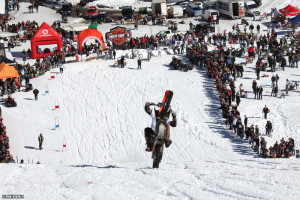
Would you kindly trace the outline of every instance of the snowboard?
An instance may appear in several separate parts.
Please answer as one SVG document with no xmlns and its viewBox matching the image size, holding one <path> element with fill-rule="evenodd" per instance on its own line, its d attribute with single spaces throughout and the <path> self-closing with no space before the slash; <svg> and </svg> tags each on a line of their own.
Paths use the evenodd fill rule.
<svg viewBox="0 0 300 200">
<path fill-rule="evenodd" d="M 171 90 L 167 90 L 165 93 L 165 94 L 162 101 L 162 105 L 159 110 L 158 116 L 161 118 L 167 117 L 166 116 L 168 113 L 168 109 L 170 105 L 173 95 L 173 92 Z"/>
</svg>

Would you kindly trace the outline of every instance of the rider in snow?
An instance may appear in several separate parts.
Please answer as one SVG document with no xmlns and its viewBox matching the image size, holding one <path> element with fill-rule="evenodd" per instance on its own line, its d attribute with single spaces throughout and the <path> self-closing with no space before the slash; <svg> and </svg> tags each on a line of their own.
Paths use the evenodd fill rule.
<svg viewBox="0 0 300 200">
<path fill-rule="evenodd" d="M 154 109 L 154 113 L 153 110 L 149 107 L 157 104 L 153 103 L 149 103 L 148 101 L 145 105 L 145 111 L 151 116 L 152 120 L 151 128 L 149 127 L 145 128 L 144 131 L 147 147 L 146 146 L 146 151 L 152 151 L 153 142 L 152 140 L 155 136 L 156 126 L 156 122 L 157 122 L 159 110 Z M 170 126 L 175 127 L 176 127 L 177 123 L 176 118 L 176 113 L 172 112 L 171 107 L 170 105 L 169 107 L 167 116 L 164 120 L 166 121 L 167 131 L 165 143 L 166 148 L 167 148 L 171 145 L 172 141 L 172 140 L 168 139 L 170 138 Z M 171 112 L 172 114 L 172 120 L 169 120 L 169 116 Z M 157 105 L 160 107 L 161 106 L 161 102 Z"/>
</svg>

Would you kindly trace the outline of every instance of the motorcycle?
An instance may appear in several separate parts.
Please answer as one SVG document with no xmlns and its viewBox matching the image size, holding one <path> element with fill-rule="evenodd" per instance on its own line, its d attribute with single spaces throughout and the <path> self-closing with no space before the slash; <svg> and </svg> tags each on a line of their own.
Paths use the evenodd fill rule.
<svg viewBox="0 0 300 200">
<path fill-rule="evenodd" d="M 249 26 L 249 23 L 246 19 L 242 18 L 241 20 L 241 24 L 247 24 L 245 25 Z"/>
<path fill-rule="evenodd" d="M 133 51 L 133 48 L 132 50 L 132 54 L 131 52 L 130 58 L 133 59 L 136 57 L 142 58 L 143 56 L 144 55 L 140 54 L 138 50 Z"/>
<path fill-rule="evenodd" d="M 117 68 L 120 64 L 121 66 L 121 58 L 118 58 L 117 61 L 114 62 L 114 64 Z M 124 66 L 128 65 L 127 64 L 127 63 L 124 59 Z"/>
<path fill-rule="evenodd" d="M 156 129 L 154 135 L 155 136 L 151 138 L 151 142 L 153 143 L 152 150 L 153 168 L 159 168 L 159 165 L 162 159 L 165 144 L 167 140 L 168 130 L 169 132 L 167 124 L 168 118 L 163 118 L 157 117 L 156 120 Z M 159 107 L 161 106 L 160 102 L 159 104 L 153 105 Z M 170 112 L 172 112 L 171 109 Z"/>
<path fill-rule="evenodd" d="M 185 24 L 185 21 L 183 20 L 178 23 L 180 24 Z"/>
</svg>

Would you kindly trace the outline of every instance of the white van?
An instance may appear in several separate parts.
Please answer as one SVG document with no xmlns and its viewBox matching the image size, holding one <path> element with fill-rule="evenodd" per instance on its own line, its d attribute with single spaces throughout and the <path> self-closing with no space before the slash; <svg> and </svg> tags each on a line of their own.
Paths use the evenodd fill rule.
<svg viewBox="0 0 300 200">
<path fill-rule="evenodd" d="M 251 0 L 247 1 L 249 0 L 245 0 L 244 8 L 245 12 L 245 15 L 251 16 L 255 15 L 258 16 L 260 15 L 260 12 L 258 10 L 258 5 L 254 2 L 256 1 Z"/>
<path fill-rule="evenodd" d="M 245 16 L 244 6 L 245 2 L 241 0 L 217 0 L 217 8 L 216 8 L 219 12 L 219 13 L 229 17 L 233 19 L 241 18 Z"/>
<path fill-rule="evenodd" d="M 217 19 L 217 15 L 218 17 L 219 13 L 217 10 L 211 9 L 207 9 L 209 10 L 204 10 L 202 14 L 202 19 L 205 20 L 209 21 L 210 16 L 214 15 L 213 16 L 214 21 L 218 20 Z"/>
<path fill-rule="evenodd" d="M 169 17 L 173 18 L 173 17 L 177 18 L 175 17 L 183 17 L 183 8 L 181 6 L 177 5 L 174 5 L 170 7 Z"/>
</svg>

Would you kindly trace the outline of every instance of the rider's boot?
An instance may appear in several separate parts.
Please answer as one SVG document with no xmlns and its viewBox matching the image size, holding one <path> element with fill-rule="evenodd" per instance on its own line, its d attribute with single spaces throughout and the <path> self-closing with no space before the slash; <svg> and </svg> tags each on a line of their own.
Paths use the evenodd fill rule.
<svg viewBox="0 0 300 200">
<path fill-rule="evenodd" d="M 165 145 L 166 149 L 167 148 L 172 144 L 172 140 L 166 140 Z"/>
<path fill-rule="evenodd" d="M 146 145 L 145 151 L 151 152 L 152 150 L 153 142 L 152 144 L 149 140 L 148 142 L 147 140 Z"/>
<path fill-rule="evenodd" d="M 145 151 L 151 152 L 151 148 L 150 147 L 146 147 Z"/>
</svg>

